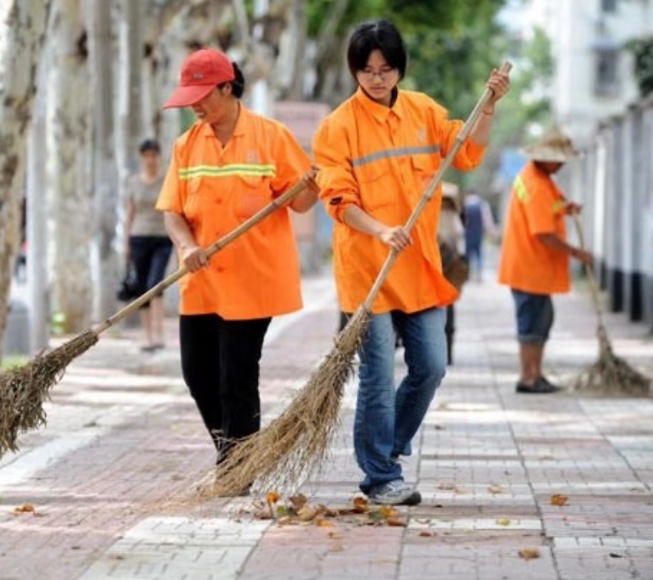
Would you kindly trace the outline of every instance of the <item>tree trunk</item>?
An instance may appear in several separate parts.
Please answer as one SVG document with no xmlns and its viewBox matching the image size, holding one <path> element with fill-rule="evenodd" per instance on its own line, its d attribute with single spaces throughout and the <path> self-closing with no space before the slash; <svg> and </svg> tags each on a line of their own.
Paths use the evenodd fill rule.
<svg viewBox="0 0 653 580">
<path fill-rule="evenodd" d="M 53 275 L 53 289 L 54 309 L 59 315 L 62 330 L 66 332 L 79 332 L 89 326 L 92 307 L 92 287 L 90 253 L 88 241 L 91 237 L 90 220 L 90 201 L 81 175 L 85 170 L 87 150 L 86 124 L 88 117 L 88 76 L 85 53 L 79 48 L 83 30 L 80 20 L 80 0 L 55 0 L 53 15 L 53 51 L 51 111 L 52 126 L 50 146 L 52 166 L 50 183 L 52 187 Z"/>
<path fill-rule="evenodd" d="M 28 241 L 27 250 L 27 276 L 29 296 L 30 346 L 30 354 L 34 355 L 47 347 L 49 340 L 49 296 L 48 257 L 48 210 L 46 166 L 47 152 L 47 143 L 43 136 L 47 134 L 47 101 L 45 91 L 38 91 L 33 107 L 33 116 L 29 131 L 26 170 L 26 224 L 27 228 L 26 235 Z M 41 59 L 38 76 L 39 85 L 43 86 L 47 81 L 48 72 L 51 68 L 49 59 Z"/>
<path fill-rule="evenodd" d="M 116 306 L 115 290 L 118 282 L 118 264 L 116 242 L 116 235 L 118 196 L 117 166 L 114 153 L 114 118 L 113 103 L 114 93 L 113 70 L 114 59 L 111 38 L 111 0 L 91 0 L 89 7 L 89 21 L 88 25 L 90 82 L 92 101 L 90 109 L 93 122 L 93 154 L 92 177 L 94 218 L 93 223 L 94 238 L 92 245 L 92 261 L 94 294 L 93 317 L 97 320 L 104 319 L 114 311 Z"/>
<path fill-rule="evenodd" d="M 117 148 L 121 182 L 138 168 L 138 146 L 143 137 L 142 117 L 143 83 L 143 60 L 144 46 L 142 29 L 143 3 L 132 0 L 121 0 L 119 43 L 119 55 L 118 82 L 119 98 Z"/>
<path fill-rule="evenodd" d="M 35 84 L 37 65 L 40 55 L 47 23 L 51 0 L 4 0 L 0 4 L 0 346 L 5 331 L 8 314 L 8 300 L 13 267 L 19 235 L 18 213 L 24 187 L 24 159 L 26 155 L 27 128 L 29 124 L 33 99 L 36 88 Z"/>
</svg>

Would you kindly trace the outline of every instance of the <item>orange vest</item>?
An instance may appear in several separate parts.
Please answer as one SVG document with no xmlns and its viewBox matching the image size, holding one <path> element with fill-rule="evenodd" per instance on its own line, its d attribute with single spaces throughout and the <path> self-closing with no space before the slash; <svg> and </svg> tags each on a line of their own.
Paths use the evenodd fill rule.
<svg viewBox="0 0 653 580">
<path fill-rule="evenodd" d="M 288 129 L 279 123 L 251 112 L 241 105 L 239 117 L 232 137 L 224 148 L 216 137 L 210 125 L 200 120 L 175 141 L 173 157 L 156 206 L 158 210 L 181 214 L 189 225 L 199 247 L 206 247 L 235 228 L 299 181 L 310 168 L 310 160 Z M 185 315 L 215 313 L 226 319 L 249 319 L 269 317 L 301 309 L 300 272 L 298 255 L 288 209 L 282 207 L 215 255 L 207 267 L 180 280 L 180 313 Z"/>
<path fill-rule="evenodd" d="M 388 226 L 403 225 L 452 146 L 463 122 L 449 120 L 446 110 L 424 94 L 400 90 L 392 109 L 373 102 L 359 87 L 355 95 L 346 101 L 324 120 L 314 138 L 313 149 L 316 162 L 320 170 L 317 178 L 326 210 L 336 221 L 333 240 L 335 276 L 341 308 L 346 312 L 353 312 L 365 299 L 389 252 L 389 247 L 374 237 L 357 231 L 343 223 L 343 211 L 350 205 L 355 205 Z M 399 255 L 373 306 L 374 314 L 399 310 L 409 313 L 452 303 L 459 295 L 443 276 L 436 234 L 441 202 L 441 188 L 436 194 L 419 219 L 411 234 L 414 244 Z M 454 166 L 461 170 L 473 169 L 481 162 L 484 149 L 467 139 L 455 157 Z"/>
<path fill-rule="evenodd" d="M 538 294 L 567 293 L 570 288 L 569 259 L 568 253 L 550 247 L 538 238 L 538 234 L 554 234 L 566 241 L 565 211 L 566 205 L 563 195 L 549 175 L 530 161 L 516 178 L 512 188 L 505 228 L 498 277 L 499 282 L 517 290 Z"/>
</svg>

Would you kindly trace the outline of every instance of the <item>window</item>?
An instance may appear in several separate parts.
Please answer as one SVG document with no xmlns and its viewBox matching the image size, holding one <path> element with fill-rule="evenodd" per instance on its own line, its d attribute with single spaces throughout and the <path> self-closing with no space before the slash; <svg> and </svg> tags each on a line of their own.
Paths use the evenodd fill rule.
<svg viewBox="0 0 653 580">
<path fill-rule="evenodd" d="M 617 8 L 617 0 L 601 0 L 601 12 L 604 13 L 615 13 Z"/>
<path fill-rule="evenodd" d="M 619 53 L 617 49 L 604 49 L 595 51 L 595 94 L 598 96 L 616 96 L 618 89 L 618 69 Z"/>
</svg>

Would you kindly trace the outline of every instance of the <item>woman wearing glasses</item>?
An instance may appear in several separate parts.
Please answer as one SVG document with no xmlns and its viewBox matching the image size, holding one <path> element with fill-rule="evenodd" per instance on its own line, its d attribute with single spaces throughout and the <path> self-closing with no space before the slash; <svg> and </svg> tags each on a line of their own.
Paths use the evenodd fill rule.
<svg viewBox="0 0 653 580">
<path fill-rule="evenodd" d="M 409 235 L 403 225 L 455 140 L 464 123 L 450 120 L 445 109 L 425 94 L 403 90 L 397 86 L 405 74 L 407 58 L 404 42 L 396 26 L 385 20 L 363 22 L 352 32 L 347 55 L 349 69 L 358 86 L 357 92 L 325 119 L 315 136 L 313 147 L 323 202 L 336 223 L 334 230 L 334 267 L 341 310 L 352 314 L 366 297 L 391 248 L 401 252 L 373 307 L 373 319 L 360 351 L 359 384 L 354 430 L 354 444 L 357 461 L 365 476 L 359 487 L 374 503 L 414 505 L 421 501 L 420 493 L 404 482 L 399 456 L 411 454 L 411 441 L 419 428 L 446 370 L 446 343 L 444 333 L 444 307 L 454 301 L 458 293 L 443 277 L 436 237 L 441 197 L 440 190 Z M 509 77 L 494 70 L 486 85 L 495 92 L 454 161 L 455 168 L 468 171 L 479 165 L 488 142 L 495 103 L 509 90 Z M 396 390 L 394 377 L 395 327 L 405 348 L 406 375 Z"/>
</svg>

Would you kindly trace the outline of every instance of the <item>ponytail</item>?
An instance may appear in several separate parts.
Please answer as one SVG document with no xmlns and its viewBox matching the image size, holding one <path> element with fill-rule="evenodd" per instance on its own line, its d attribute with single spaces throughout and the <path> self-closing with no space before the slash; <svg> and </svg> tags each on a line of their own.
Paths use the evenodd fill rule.
<svg viewBox="0 0 653 580">
<path fill-rule="evenodd" d="M 231 81 L 232 87 L 232 93 L 236 98 L 240 99 L 244 93 L 245 87 L 245 79 L 243 74 L 241 70 L 238 65 L 234 62 L 232 62 L 235 77 L 233 81 Z"/>
</svg>

